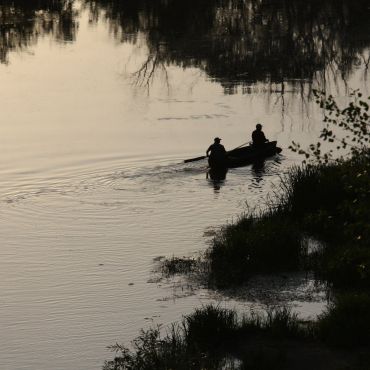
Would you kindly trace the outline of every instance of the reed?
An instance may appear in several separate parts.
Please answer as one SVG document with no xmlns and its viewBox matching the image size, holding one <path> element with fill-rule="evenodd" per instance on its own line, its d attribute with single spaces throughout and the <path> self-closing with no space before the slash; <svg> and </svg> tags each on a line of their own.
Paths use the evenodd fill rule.
<svg viewBox="0 0 370 370">
<path fill-rule="evenodd" d="M 280 211 L 275 212 L 272 208 L 270 211 L 258 216 L 248 215 L 241 218 L 239 222 L 224 228 L 213 240 L 212 245 L 208 252 L 207 257 L 209 261 L 210 273 L 209 277 L 210 283 L 220 288 L 242 283 L 254 274 L 261 273 L 294 270 L 298 269 L 300 264 L 301 248 L 302 248 L 300 235 L 293 222 L 289 218 L 281 216 Z"/>
<path fill-rule="evenodd" d="M 328 356 L 338 357 L 338 351 L 327 352 L 331 346 L 339 349 L 346 348 L 356 351 L 358 345 L 367 348 L 370 344 L 370 295 L 353 293 L 338 296 L 315 322 L 304 323 L 287 307 L 271 309 L 258 314 L 249 312 L 238 316 L 235 310 L 226 309 L 219 306 L 209 305 L 197 309 L 191 314 L 183 317 L 181 322 L 170 325 L 165 332 L 161 327 L 155 327 L 141 333 L 132 343 L 130 348 L 117 344 L 109 348 L 117 353 L 114 359 L 105 363 L 104 370 L 143 370 L 156 369 L 160 370 L 179 369 L 250 369 L 254 370 L 296 368 L 291 366 L 296 360 L 292 351 L 298 349 L 296 356 L 300 356 L 307 346 L 313 347 L 313 353 L 309 348 L 305 355 L 317 355 L 318 351 L 323 353 L 326 361 Z M 348 368 L 355 369 L 366 369 L 358 364 L 359 358 L 357 355 L 347 360 Z M 367 363 L 366 357 L 361 363 Z M 358 354 L 363 352 L 360 347 Z"/>
<path fill-rule="evenodd" d="M 297 328 L 297 317 L 291 313 L 289 309 L 283 308 L 272 310 L 264 314 L 244 315 L 240 320 L 235 311 L 211 305 L 206 306 L 195 310 L 192 314 L 185 316 L 180 324 L 171 324 L 165 333 L 161 335 L 161 328 L 157 327 L 144 331 L 132 342 L 131 348 L 117 344 L 109 348 L 117 354 L 114 360 L 105 362 L 104 370 L 113 370 L 134 369 L 138 370 L 161 369 L 200 369 L 243 368 L 243 363 L 251 369 L 259 369 L 261 364 L 273 363 L 280 359 L 280 355 L 263 351 L 263 357 L 256 355 L 255 351 L 249 352 L 248 356 L 238 347 L 246 340 L 251 342 L 256 335 L 262 335 L 272 338 L 282 338 L 286 335 L 297 337 L 301 335 Z"/>
<path fill-rule="evenodd" d="M 370 193 L 369 189 L 370 177 L 370 162 L 368 154 L 332 164 L 299 167 L 294 167 L 283 177 L 274 203 L 268 205 L 266 210 L 257 214 L 249 213 L 242 216 L 234 223 L 226 226 L 215 236 L 206 255 L 209 262 L 209 281 L 217 287 L 222 288 L 237 284 L 241 284 L 254 274 L 294 270 L 309 267 L 315 270 L 317 276 L 330 282 L 338 287 L 350 286 L 365 289 L 370 286 Z M 307 257 L 308 253 L 302 242 L 307 236 L 315 238 L 323 244 L 323 249 Z"/>
</svg>

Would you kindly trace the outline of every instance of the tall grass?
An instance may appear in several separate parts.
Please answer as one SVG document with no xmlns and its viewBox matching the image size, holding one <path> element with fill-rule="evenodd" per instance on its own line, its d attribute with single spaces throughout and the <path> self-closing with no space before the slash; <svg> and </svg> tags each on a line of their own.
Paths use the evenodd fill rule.
<svg viewBox="0 0 370 370">
<path fill-rule="evenodd" d="M 142 332 L 132 343 L 131 348 L 117 344 L 109 348 L 116 352 L 116 358 L 105 363 L 104 370 L 165 370 L 176 369 L 180 370 L 191 369 L 251 369 L 257 370 L 286 368 L 286 348 L 292 348 L 289 344 L 293 342 L 303 348 L 308 343 L 323 347 L 327 345 L 342 348 L 351 348 L 370 345 L 370 298 L 369 294 L 347 294 L 339 296 L 316 321 L 303 325 L 295 314 L 285 307 L 276 308 L 260 314 L 250 313 L 238 317 L 235 311 L 212 305 L 205 306 L 184 317 L 181 323 L 169 326 L 164 334 L 159 326 Z M 281 344 L 287 343 L 288 347 Z"/>
<path fill-rule="evenodd" d="M 227 359 L 239 359 L 239 362 L 245 362 L 246 368 L 253 369 L 260 368 L 259 364 L 264 363 L 260 357 L 252 355 L 245 356 L 245 351 L 240 350 L 239 346 L 247 340 L 252 341 L 255 334 L 273 338 L 282 338 L 287 335 L 297 338 L 299 333 L 296 316 L 290 313 L 289 309 L 283 308 L 269 311 L 266 315 L 249 315 L 238 319 L 236 312 L 216 306 L 209 305 L 196 310 L 193 314 L 185 316 L 180 324 L 174 324 L 169 327 L 166 334 L 162 335 L 160 328 L 153 328 L 146 331 L 141 331 L 140 335 L 132 342 L 131 350 L 130 348 L 117 344 L 109 348 L 117 353 L 114 360 L 106 362 L 104 370 L 123 370 L 176 369 L 180 370 L 191 369 L 222 369 Z M 264 354 L 264 359 L 271 363 L 276 362 L 276 355 Z M 244 368 L 238 365 L 234 368 Z M 229 360 L 229 365 L 234 362 Z"/>
<path fill-rule="evenodd" d="M 236 222 L 223 228 L 215 237 L 207 254 L 210 268 L 209 281 L 219 288 L 242 283 L 254 274 L 293 270 L 297 270 L 306 265 L 307 252 L 302 245 L 302 239 L 308 236 L 314 237 L 323 243 L 323 250 L 310 256 L 311 262 L 310 266 L 315 268 L 317 275 L 331 282 L 336 286 L 353 286 L 366 288 L 370 285 L 370 162 L 368 154 L 335 164 L 298 167 L 293 167 L 280 183 L 281 189 L 274 204 L 270 204 L 264 212 L 257 214 L 246 214 Z"/>
<path fill-rule="evenodd" d="M 337 204 L 339 200 L 343 199 L 345 193 L 343 187 L 340 182 L 338 184 L 338 165 L 334 164 L 330 165 L 326 165 L 306 166 L 302 167 L 294 166 L 282 180 L 282 186 L 285 191 L 280 198 L 280 200 L 285 210 L 290 212 L 292 216 L 302 218 L 308 213 L 315 212 L 320 209 L 333 209 Z"/>
<path fill-rule="evenodd" d="M 210 282 L 218 287 L 225 287 L 234 284 L 240 284 L 254 274 L 259 273 L 294 270 L 298 268 L 300 262 L 301 250 L 301 239 L 300 234 L 294 226 L 293 222 L 289 218 L 285 217 L 271 209 L 270 212 L 257 216 L 249 215 L 244 217 L 236 224 L 227 226 L 213 239 L 213 244 L 208 253 L 210 272 Z"/>
<path fill-rule="evenodd" d="M 236 313 L 233 311 L 209 305 L 201 309 L 196 309 L 193 314 L 185 316 L 183 321 L 184 335 L 188 349 L 193 352 L 214 353 L 218 352 L 220 348 L 227 346 L 227 344 L 232 342 L 232 338 L 238 327 Z"/>
</svg>

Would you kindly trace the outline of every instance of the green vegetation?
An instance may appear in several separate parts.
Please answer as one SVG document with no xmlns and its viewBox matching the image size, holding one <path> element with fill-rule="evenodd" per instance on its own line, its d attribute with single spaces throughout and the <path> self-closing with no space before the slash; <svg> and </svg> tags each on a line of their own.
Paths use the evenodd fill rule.
<svg viewBox="0 0 370 370">
<path fill-rule="evenodd" d="M 370 214 L 369 210 L 370 198 L 370 154 L 364 152 L 362 156 L 357 156 L 345 161 L 293 168 L 282 181 L 280 195 L 274 205 L 270 205 L 267 210 L 258 214 L 246 214 L 237 221 L 222 228 L 213 239 L 212 244 L 205 255 L 205 260 L 197 259 L 173 258 L 162 262 L 162 270 L 165 275 L 180 273 L 192 273 L 201 270 L 207 275 L 209 285 L 219 288 L 224 288 L 243 283 L 255 274 L 308 269 L 315 271 L 318 278 L 330 282 L 335 287 L 341 288 L 348 287 L 364 289 L 370 286 Z M 305 242 L 308 236 L 319 241 L 322 247 L 314 252 L 310 251 Z"/>
<path fill-rule="evenodd" d="M 250 315 L 239 318 L 235 311 L 209 305 L 197 310 L 192 314 L 184 317 L 181 324 L 173 324 L 163 336 L 159 327 L 141 332 L 140 336 L 132 342 L 132 349 L 117 344 L 110 348 L 117 353 L 115 359 L 106 363 L 104 369 L 108 370 L 185 369 L 278 369 L 294 368 L 294 363 L 302 360 L 296 357 L 301 355 L 309 357 L 313 363 L 325 355 L 329 370 L 336 367 L 334 359 L 340 356 L 333 346 L 340 346 L 341 350 L 361 345 L 366 346 L 364 350 L 357 350 L 345 355 L 345 368 L 362 369 L 369 359 L 366 350 L 370 344 L 370 299 L 366 296 L 348 295 L 341 298 L 322 315 L 316 323 L 304 324 L 285 307 L 269 311 L 263 315 Z M 300 368 L 310 368 L 311 364 L 302 364 Z M 324 355 L 317 348 L 325 349 Z M 361 359 L 364 352 L 366 357 Z M 292 352 L 292 345 L 296 352 Z"/>
<path fill-rule="evenodd" d="M 370 140 L 370 118 L 369 114 L 370 102 L 370 96 L 365 99 L 359 90 L 355 90 L 350 93 L 350 101 L 347 107 L 341 108 L 337 103 L 332 95 L 326 96 L 325 91 L 321 91 L 313 90 L 317 102 L 324 111 L 324 127 L 321 132 L 318 142 L 309 146 L 308 149 L 302 149 L 299 143 L 293 142 L 289 149 L 304 155 L 307 159 L 314 158 L 315 163 L 327 163 L 333 160 L 333 156 L 335 152 L 334 160 L 338 161 L 343 159 L 343 154 L 339 157 L 337 151 L 349 149 L 352 156 L 356 157 L 361 156 L 364 151 L 367 151 Z M 322 145 L 324 141 L 329 149 L 323 152 Z"/>
<path fill-rule="evenodd" d="M 259 213 L 250 213 L 240 217 L 238 221 L 223 228 L 215 236 L 203 259 L 173 259 L 162 261 L 162 271 L 168 275 L 179 273 L 194 273 L 202 268 L 210 285 L 219 288 L 233 287 L 243 283 L 255 274 L 304 269 L 314 271 L 318 279 L 329 282 L 335 297 L 326 310 L 315 322 L 303 323 L 286 308 L 276 309 L 265 314 L 238 317 L 234 311 L 209 306 L 196 310 L 192 315 L 185 316 L 181 324 L 172 326 L 163 338 L 159 328 L 143 332 L 133 343 L 133 349 L 118 345 L 111 348 L 119 354 L 114 360 L 106 363 L 105 370 L 138 369 L 247 369 L 251 370 L 276 369 L 310 369 L 314 368 L 363 370 L 369 369 L 370 357 L 370 210 L 370 152 L 367 147 L 369 140 L 369 107 L 357 91 L 348 108 L 340 110 L 331 96 L 327 100 L 321 95 L 321 103 L 328 113 L 325 120 L 330 126 L 325 127 L 320 139 L 334 143 L 338 137 L 329 128 L 333 124 L 351 133 L 340 141 L 341 149 L 351 146 L 351 157 L 332 160 L 331 151 L 324 153 L 320 150 L 320 143 L 310 146 L 309 151 L 305 151 L 296 146 L 297 150 L 309 158 L 315 157 L 316 163 L 293 168 L 281 181 L 281 191 L 277 192 L 275 202 Z M 306 240 L 317 240 L 318 247 L 312 249 Z"/>
<path fill-rule="evenodd" d="M 337 300 L 330 305 L 326 312 L 322 314 L 317 324 L 317 336 L 327 343 L 333 346 L 347 347 L 352 348 L 358 346 L 370 345 L 370 298 L 368 294 L 359 294 L 353 293 L 338 296 Z"/>
<path fill-rule="evenodd" d="M 209 262 L 209 283 L 219 288 L 223 288 L 228 286 L 242 283 L 255 273 L 274 272 L 292 270 L 296 270 L 300 262 L 300 256 L 301 244 L 300 235 L 295 228 L 292 228 L 291 221 L 286 217 L 281 216 L 286 212 L 281 208 L 274 209 L 272 208 L 267 212 L 258 216 L 246 215 L 234 224 L 229 225 L 222 229 L 220 233 L 213 239 L 213 244 L 206 255 Z"/>
<path fill-rule="evenodd" d="M 226 288 L 244 283 L 255 274 L 309 269 L 315 272 L 318 279 L 328 281 L 333 287 L 340 288 L 370 289 L 370 152 L 367 147 L 370 137 L 369 123 L 370 117 L 367 113 L 369 105 L 356 90 L 351 96 L 352 100 L 346 108 L 340 109 L 331 96 L 326 99 L 323 93 L 316 92 L 318 102 L 325 110 L 325 120 L 327 124 L 322 131 L 321 140 L 338 145 L 343 149 L 350 147 L 350 157 L 332 160 L 332 149 L 325 153 L 321 148 L 320 142 L 304 151 L 296 144 L 296 149 L 310 159 L 314 158 L 315 162 L 298 167 L 293 167 L 282 180 L 274 203 L 268 205 L 264 211 L 257 213 L 249 213 L 240 217 L 237 222 L 224 226 L 214 238 L 211 246 L 205 254 L 204 260 L 190 260 L 174 259 L 166 261 L 163 265 L 163 271 L 170 273 L 203 271 L 209 285 L 218 288 Z M 315 239 L 322 247 L 313 251 L 305 241 Z M 343 138 L 338 144 L 338 134 L 330 129 L 332 126 L 344 131 Z"/>
<path fill-rule="evenodd" d="M 258 215 L 249 214 L 242 217 L 235 223 L 224 227 L 214 239 L 207 255 L 210 268 L 210 282 L 220 288 L 245 282 L 252 274 L 294 270 L 305 268 L 313 269 L 319 278 L 327 280 L 337 287 L 347 287 L 365 288 L 370 286 L 370 214 L 369 210 L 370 198 L 370 160 L 369 153 L 364 153 L 351 159 L 331 164 L 300 167 L 293 168 L 282 182 L 283 194 L 278 198 L 276 206 L 270 206 L 266 212 Z M 311 254 L 302 241 L 308 236 L 321 241 L 322 249 Z"/>
<path fill-rule="evenodd" d="M 181 323 L 172 325 L 166 334 L 161 336 L 160 328 L 149 329 L 148 331 L 142 331 L 139 337 L 132 342 L 133 350 L 118 344 L 110 348 L 117 353 L 117 357 L 112 361 L 106 363 L 105 370 L 136 369 L 219 369 L 228 361 L 231 366 L 232 360 L 240 357 L 236 344 L 246 340 L 250 340 L 259 333 L 272 338 L 281 338 L 287 334 L 297 337 L 299 332 L 295 316 L 291 314 L 289 310 L 283 309 L 269 312 L 267 316 L 245 316 L 239 321 L 234 311 L 210 305 L 196 311 L 192 314 L 184 317 Z M 257 356 L 248 358 L 249 366 L 256 360 L 261 361 Z M 275 355 L 271 360 L 276 361 Z"/>
</svg>

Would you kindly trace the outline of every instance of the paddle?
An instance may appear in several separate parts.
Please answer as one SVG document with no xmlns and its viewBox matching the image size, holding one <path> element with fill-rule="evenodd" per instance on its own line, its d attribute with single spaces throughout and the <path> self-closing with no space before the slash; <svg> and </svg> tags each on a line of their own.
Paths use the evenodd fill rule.
<svg viewBox="0 0 370 370">
<path fill-rule="evenodd" d="M 201 160 L 206 158 L 206 156 L 199 156 L 201 157 L 192 158 L 184 160 L 184 163 L 187 163 L 196 161 Z"/>
<path fill-rule="evenodd" d="M 198 157 L 192 158 L 184 160 L 184 163 L 187 163 L 196 161 L 201 160 L 206 158 L 206 156 L 200 156 Z M 236 149 L 238 149 L 250 143 L 248 142 L 245 143 L 231 150 L 232 151 Z"/>
<path fill-rule="evenodd" d="M 232 151 L 236 149 L 238 149 L 246 145 L 248 145 L 252 142 L 247 142 L 229 151 Z"/>
</svg>

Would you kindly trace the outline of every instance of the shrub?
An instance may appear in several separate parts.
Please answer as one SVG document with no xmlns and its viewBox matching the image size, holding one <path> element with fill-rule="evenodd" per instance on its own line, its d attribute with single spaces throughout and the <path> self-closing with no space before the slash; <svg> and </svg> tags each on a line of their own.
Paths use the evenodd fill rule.
<svg viewBox="0 0 370 370">
<path fill-rule="evenodd" d="M 347 347 L 352 347 L 360 345 L 370 345 L 370 298 L 368 294 L 346 294 L 339 297 L 336 300 L 319 319 L 317 324 L 319 337 L 324 341 L 331 345 Z"/>
<path fill-rule="evenodd" d="M 243 369 L 266 369 L 275 362 L 283 363 L 283 358 L 280 352 L 251 351 L 246 355 L 244 351 L 237 351 L 252 335 L 264 335 L 271 338 L 281 338 L 285 336 L 300 336 L 296 316 L 292 314 L 289 309 L 281 308 L 269 311 L 266 315 L 248 315 L 239 320 L 235 311 L 221 308 L 217 306 L 208 305 L 198 309 L 191 314 L 184 317 L 180 325 L 172 324 L 167 334 L 162 336 L 158 327 L 143 331 L 132 343 L 132 350 L 119 344 L 109 347 L 118 354 L 114 360 L 106 362 L 104 370 L 147 370 L 151 369 L 162 370 L 176 369 L 180 370 L 217 369 L 225 368 L 227 362 L 227 368 L 240 368 L 240 361 Z"/>
<path fill-rule="evenodd" d="M 239 284 L 245 281 L 252 275 L 258 273 L 295 270 L 299 267 L 301 251 L 301 238 L 296 226 L 290 219 L 281 215 L 277 212 L 272 211 L 256 217 L 250 215 L 245 217 L 235 224 L 227 227 L 221 231 L 221 233 L 214 238 L 213 243 L 208 253 L 208 257 L 210 262 L 210 282 L 221 288 L 226 287 L 232 284 Z"/>
<path fill-rule="evenodd" d="M 323 262 L 320 267 L 320 275 L 332 283 L 336 287 L 348 288 L 355 287 L 364 289 L 368 289 L 370 286 L 370 248 L 354 246 L 345 246 L 341 248 L 332 255 L 323 257 Z"/>
<path fill-rule="evenodd" d="M 234 335 L 237 328 L 237 321 L 236 314 L 234 311 L 211 305 L 208 305 L 200 309 L 197 309 L 190 315 L 185 316 L 183 324 L 184 327 L 185 339 L 187 346 L 191 351 L 210 352 L 218 352 L 219 348 L 226 345 L 232 341 L 232 336 Z"/>
</svg>

